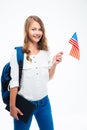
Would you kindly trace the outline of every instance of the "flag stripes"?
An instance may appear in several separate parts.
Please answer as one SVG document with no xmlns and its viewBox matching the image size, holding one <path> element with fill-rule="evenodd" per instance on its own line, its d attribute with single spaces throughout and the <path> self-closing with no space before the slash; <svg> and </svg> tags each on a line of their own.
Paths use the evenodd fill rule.
<svg viewBox="0 0 87 130">
<path fill-rule="evenodd" d="M 69 44 L 70 43 L 74 46 L 79 49 L 79 47 L 77 41 L 72 38 L 69 40 Z"/>
<path fill-rule="evenodd" d="M 79 49 L 73 46 L 72 47 L 70 53 L 70 55 L 78 59 L 79 61 L 80 57 Z"/>
<path fill-rule="evenodd" d="M 80 58 L 80 54 L 79 47 L 78 43 L 77 36 L 76 32 L 75 32 L 72 37 L 69 41 L 70 44 L 72 44 L 72 49 L 71 47 L 70 55 L 79 60 Z"/>
</svg>

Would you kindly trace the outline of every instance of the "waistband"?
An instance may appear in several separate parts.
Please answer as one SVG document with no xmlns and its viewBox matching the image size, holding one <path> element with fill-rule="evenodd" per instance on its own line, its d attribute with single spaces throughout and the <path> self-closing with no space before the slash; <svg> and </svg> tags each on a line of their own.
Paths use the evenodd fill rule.
<svg viewBox="0 0 87 130">
<path fill-rule="evenodd" d="M 49 100 L 48 95 L 43 98 L 37 101 L 31 101 L 32 103 L 33 104 L 37 107 L 43 105 Z"/>
</svg>

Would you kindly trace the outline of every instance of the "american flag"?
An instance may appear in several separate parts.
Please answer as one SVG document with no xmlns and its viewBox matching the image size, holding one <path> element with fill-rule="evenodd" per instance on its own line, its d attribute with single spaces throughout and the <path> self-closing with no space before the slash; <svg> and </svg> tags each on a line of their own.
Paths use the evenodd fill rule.
<svg viewBox="0 0 87 130">
<path fill-rule="evenodd" d="M 69 41 L 70 44 L 72 44 L 72 49 L 71 47 L 70 55 L 74 57 L 79 60 L 80 58 L 80 53 L 79 49 L 78 40 L 76 32 L 75 32 L 72 37 Z"/>
</svg>

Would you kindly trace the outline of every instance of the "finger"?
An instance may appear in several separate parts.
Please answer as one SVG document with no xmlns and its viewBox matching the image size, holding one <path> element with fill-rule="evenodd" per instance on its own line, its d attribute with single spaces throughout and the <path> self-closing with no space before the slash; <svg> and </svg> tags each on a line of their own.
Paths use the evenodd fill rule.
<svg viewBox="0 0 87 130">
<path fill-rule="evenodd" d="M 62 57 L 61 56 L 57 56 L 56 61 L 62 61 Z"/>
<path fill-rule="evenodd" d="M 62 54 L 60 55 L 63 55 L 63 52 L 62 51 L 58 53 Z"/>
<path fill-rule="evenodd" d="M 18 108 L 18 114 L 23 115 L 23 114 Z"/>
<path fill-rule="evenodd" d="M 55 61 L 59 62 L 62 61 L 62 58 L 60 58 Z"/>
<path fill-rule="evenodd" d="M 10 114 L 11 116 L 17 120 L 19 120 L 18 115 L 16 114 Z"/>
<path fill-rule="evenodd" d="M 18 116 L 17 114 L 14 118 L 17 120 L 19 120 Z"/>
<path fill-rule="evenodd" d="M 60 56 L 63 55 L 63 52 L 59 52 L 56 56 Z"/>
<path fill-rule="evenodd" d="M 63 58 L 61 57 L 63 56 L 60 55 L 56 56 L 57 61 L 58 60 Z"/>
<path fill-rule="evenodd" d="M 61 55 L 64 53 L 62 51 L 58 53 Z"/>
</svg>

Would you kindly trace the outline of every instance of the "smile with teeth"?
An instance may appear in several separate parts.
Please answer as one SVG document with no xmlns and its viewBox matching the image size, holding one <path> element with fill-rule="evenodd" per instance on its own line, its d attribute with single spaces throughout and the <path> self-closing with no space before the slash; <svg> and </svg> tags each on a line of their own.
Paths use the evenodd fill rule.
<svg viewBox="0 0 87 130">
<path fill-rule="evenodd" d="M 37 35 L 38 36 L 33 36 L 34 38 L 39 39 L 41 37 Z"/>
</svg>

